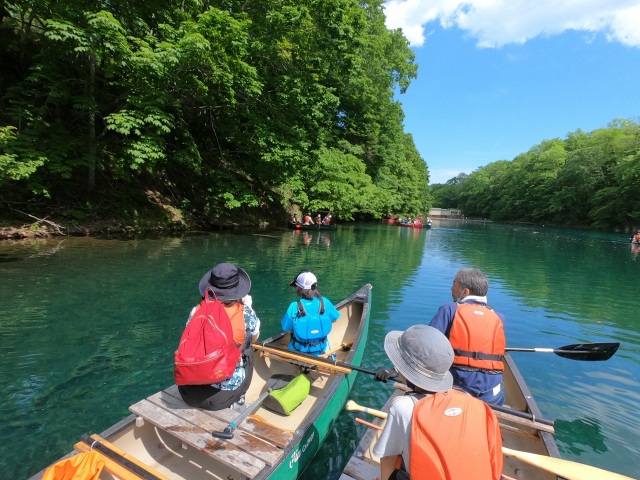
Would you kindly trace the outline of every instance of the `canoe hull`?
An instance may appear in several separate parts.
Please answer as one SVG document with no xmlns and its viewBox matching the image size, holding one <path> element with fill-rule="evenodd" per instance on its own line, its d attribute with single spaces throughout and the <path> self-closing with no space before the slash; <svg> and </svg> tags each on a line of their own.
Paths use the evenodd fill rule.
<svg viewBox="0 0 640 480">
<path fill-rule="evenodd" d="M 215 439 L 210 432 L 221 431 L 238 417 L 239 413 L 231 409 L 211 412 L 189 407 L 182 401 L 175 385 L 138 402 L 130 407 L 133 414 L 101 433 L 100 438 L 152 472 L 152 478 L 179 480 L 205 478 L 213 480 L 236 479 L 294 479 L 300 476 L 327 436 L 337 416 L 342 410 L 353 385 L 357 372 L 339 373 L 329 367 L 323 371 L 311 370 L 307 375 L 311 382 L 311 394 L 287 417 L 260 407 L 235 427 L 233 439 Z M 342 345 L 350 343 L 350 349 L 341 349 L 334 354 L 339 362 L 359 366 L 366 346 L 370 313 L 371 285 L 366 285 L 336 305 L 341 317 L 335 322 L 329 337 L 329 344 L 336 350 Z M 245 400 L 249 405 L 261 395 L 269 379 L 276 374 L 299 374 L 301 369 L 287 360 L 255 351 L 254 377 Z M 270 346 L 287 348 L 290 332 L 281 333 L 259 343 Z M 103 472 L 102 480 L 127 480 L 135 478 Z M 80 441 L 68 456 L 76 454 L 84 448 Z M 40 479 L 43 471 L 31 478 Z"/>
</svg>

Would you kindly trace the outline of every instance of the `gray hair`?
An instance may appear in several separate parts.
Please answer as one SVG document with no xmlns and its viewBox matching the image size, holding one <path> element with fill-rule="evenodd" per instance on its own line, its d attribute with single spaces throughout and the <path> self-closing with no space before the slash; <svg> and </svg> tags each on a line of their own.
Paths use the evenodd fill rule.
<svg viewBox="0 0 640 480">
<path fill-rule="evenodd" d="M 455 276 L 455 281 L 456 279 L 462 289 L 469 288 L 470 295 L 479 296 L 486 296 L 489 286 L 489 282 L 487 276 L 478 269 L 470 268 L 463 268 L 458 271 Z"/>
</svg>

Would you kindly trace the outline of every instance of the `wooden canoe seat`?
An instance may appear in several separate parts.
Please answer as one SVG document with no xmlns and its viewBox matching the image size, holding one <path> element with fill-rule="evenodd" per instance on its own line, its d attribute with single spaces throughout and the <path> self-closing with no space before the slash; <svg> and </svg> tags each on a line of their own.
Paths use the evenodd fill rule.
<svg viewBox="0 0 640 480">
<path fill-rule="evenodd" d="M 253 420 L 249 415 L 234 431 L 233 439 L 217 439 L 211 435 L 211 431 L 223 431 L 240 413 L 230 409 L 209 411 L 191 407 L 182 401 L 176 385 L 166 389 L 138 402 L 130 407 L 130 411 L 147 422 L 169 433 L 180 440 L 183 445 L 198 449 L 218 461 L 240 472 L 248 478 L 252 478 L 269 465 L 274 465 L 283 455 L 283 448 L 293 437 L 292 433 L 281 430 L 275 426 Z M 230 444 L 235 448 L 228 448 Z"/>
</svg>

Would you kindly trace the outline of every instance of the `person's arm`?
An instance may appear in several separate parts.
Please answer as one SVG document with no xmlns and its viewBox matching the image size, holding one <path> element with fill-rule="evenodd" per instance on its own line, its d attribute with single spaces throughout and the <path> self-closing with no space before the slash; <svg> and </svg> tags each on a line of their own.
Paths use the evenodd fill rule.
<svg viewBox="0 0 640 480">
<path fill-rule="evenodd" d="M 387 480 L 395 468 L 395 463 L 398 456 L 408 452 L 409 438 L 411 427 L 411 422 L 414 403 L 412 399 L 402 396 L 393 399 L 389 410 L 389 414 L 384 426 L 383 430 L 374 447 L 372 453 L 381 459 L 380 463 L 382 479 Z M 387 465 L 385 459 L 391 459 Z"/>
<path fill-rule="evenodd" d="M 281 327 L 283 331 L 293 331 L 293 324 L 294 314 L 290 313 L 293 305 L 295 307 L 297 313 L 297 303 L 293 302 L 287 309 L 281 321 Z"/>
<path fill-rule="evenodd" d="M 385 480 L 389 479 L 389 478 L 394 471 L 397 458 L 397 456 L 388 456 L 380 458 L 381 479 Z"/>
<path fill-rule="evenodd" d="M 251 342 L 253 343 L 257 341 L 260 333 L 260 321 L 252 307 L 252 298 L 248 295 L 243 299 L 244 305 L 244 314 L 245 322 L 248 334 L 251 335 Z"/>
<path fill-rule="evenodd" d="M 442 332 L 445 336 L 449 337 L 453 320 L 457 306 L 457 304 L 453 302 L 449 302 L 446 304 L 442 305 L 432 319 L 429 325 L 437 329 Z"/>
<path fill-rule="evenodd" d="M 325 305 L 325 315 L 329 317 L 331 321 L 331 322 L 335 322 L 340 316 L 340 314 L 330 300 L 323 296 L 323 300 Z"/>
</svg>

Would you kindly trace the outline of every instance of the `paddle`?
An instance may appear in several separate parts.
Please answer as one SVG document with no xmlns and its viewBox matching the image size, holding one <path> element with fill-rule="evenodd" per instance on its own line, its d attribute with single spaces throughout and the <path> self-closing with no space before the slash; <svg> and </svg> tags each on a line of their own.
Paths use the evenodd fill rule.
<svg viewBox="0 0 640 480">
<path fill-rule="evenodd" d="M 503 454 L 514 457 L 524 462 L 569 480 L 634 480 L 633 478 L 592 466 L 571 461 L 532 453 L 515 450 L 506 447 L 502 447 Z"/>
<path fill-rule="evenodd" d="M 625 476 L 595 467 L 567 460 L 515 450 L 506 447 L 502 447 L 503 454 L 517 458 L 524 462 L 569 480 L 634 480 L 633 478 Z M 349 411 L 358 411 L 362 412 L 385 419 L 389 416 L 387 413 L 382 411 L 373 409 L 356 404 L 353 400 L 349 400 L 344 407 Z"/>
<path fill-rule="evenodd" d="M 506 351 L 541 352 L 547 353 L 552 352 L 562 357 L 578 360 L 593 361 L 603 361 L 608 359 L 614 355 L 621 343 L 588 343 L 586 344 L 575 344 L 562 347 L 558 349 L 546 348 L 519 348 L 507 347 Z M 285 358 L 299 361 L 318 366 L 324 366 L 331 367 L 340 373 L 349 373 L 354 370 L 374 376 L 377 375 L 375 371 L 345 363 L 314 356 L 284 348 L 255 343 L 251 345 L 255 349 L 275 354 Z"/>
<path fill-rule="evenodd" d="M 292 381 L 295 377 L 291 375 L 277 374 L 270 378 L 267 382 L 267 390 L 261 394 L 257 400 L 250 405 L 242 412 L 221 432 L 211 432 L 212 436 L 218 438 L 229 439 L 233 439 L 233 432 L 242 421 L 250 414 L 257 409 L 272 391 L 285 387 L 288 383 Z"/>
<path fill-rule="evenodd" d="M 498 417 L 508 420 L 514 421 L 517 423 L 526 424 L 540 430 L 554 433 L 554 422 L 551 420 L 536 416 L 529 412 L 525 412 L 494 404 L 488 404 L 494 411 Z M 410 387 L 403 383 L 395 382 L 393 385 L 394 388 L 405 391 L 411 391 Z M 518 417 L 515 419 L 511 417 Z"/>
<path fill-rule="evenodd" d="M 257 350 L 268 352 L 288 359 L 294 360 L 321 367 L 324 366 L 329 367 L 341 373 L 351 373 L 351 369 L 371 375 L 376 375 L 377 372 L 339 361 L 322 358 L 296 351 L 289 350 L 288 348 L 284 348 L 272 346 L 266 346 L 263 344 L 259 344 L 253 343 L 252 347 Z"/>
<path fill-rule="evenodd" d="M 586 343 L 567 345 L 557 349 L 549 348 L 518 348 L 506 347 L 506 351 L 534 352 L 541 353 L 554 353 L 559 356 L 569 359 L 587 361 L 602 361 L 607 360 L 613 356 L 621 344 L 616 342 L 614 343 Z"/>
</svg>

